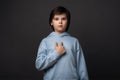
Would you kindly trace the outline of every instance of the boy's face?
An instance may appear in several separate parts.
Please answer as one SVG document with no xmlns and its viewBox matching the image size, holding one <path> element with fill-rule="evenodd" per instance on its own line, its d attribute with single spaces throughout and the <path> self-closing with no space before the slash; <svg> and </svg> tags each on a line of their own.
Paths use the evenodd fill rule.
<svg viewBox="0 0 120 80">
<path fill-rule="evenodd" d="M 68 22 L 66 14 L 58 14 L 60 15 L 57 14 L 55 15 L 54 16 L 52 20 L 51 24 L 54 28 L 54 31 L 60 34 L 61 33 L 65 32 L 67 25 L 67 20 Z"/>
</svg>

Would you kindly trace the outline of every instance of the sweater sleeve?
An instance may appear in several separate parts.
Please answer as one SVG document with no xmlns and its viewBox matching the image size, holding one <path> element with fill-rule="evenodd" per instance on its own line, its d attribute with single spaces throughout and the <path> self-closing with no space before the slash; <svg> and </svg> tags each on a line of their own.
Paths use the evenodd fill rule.
<svg viewBox="0 0 120 80">
<path fill-rule="evenodd" d="M 77 65 L 77 69 L 79 77 L 80 80 L 89 80 L 88 75 L 87 69 L 84 56 L 82 49 L 78 41 L 78 39 L 76 44 L 77 46 L 76 45 L 77 49 L 77 59 L 76 57 L 77 61 L 76 59 Z"/>
<path fill-rule="evenodd" d="M 55 50 L 48 51 L 46 45 L 45 40 L 43 39 L 40 44 L 38 50 L 36 60 L 35 65 L 38 70 L 42 70 L 47 68 L 53 65 L 54 63 L 55 65 L 55 63 L 60 56 L 59 55 Z"/>
</svg>

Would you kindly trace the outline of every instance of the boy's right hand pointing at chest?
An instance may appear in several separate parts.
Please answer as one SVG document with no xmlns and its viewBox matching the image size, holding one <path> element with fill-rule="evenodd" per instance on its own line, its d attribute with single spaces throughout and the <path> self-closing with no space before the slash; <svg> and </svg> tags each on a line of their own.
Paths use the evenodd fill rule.
<svg viewBox="0 0 120 80">
<path fill-rule="evenodd" d="M 63 42 L 59 43 L 61 44 L 59 46 L 57 42 L 55 44 L 55 49 L 58 53 L 59 55 L 63 55 L 65 53 L 65 49 L 63 45 Z"/>
</svg>

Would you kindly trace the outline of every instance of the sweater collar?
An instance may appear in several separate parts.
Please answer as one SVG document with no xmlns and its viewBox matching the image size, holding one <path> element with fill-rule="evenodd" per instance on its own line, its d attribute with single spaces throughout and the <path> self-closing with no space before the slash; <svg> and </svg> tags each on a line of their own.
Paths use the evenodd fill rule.
<svg viewBox="0 0 120 80">
<path fill-rule="evenodd" d="M 62 32 L 64 33 L 59 34 L 53 31 L 54 32 L 52 32 L 48 35 L 49 37 L 52 36 L 58 36 L 62 37 L 67 36 L 71 36 L 66 32 Z"/>
</svg>

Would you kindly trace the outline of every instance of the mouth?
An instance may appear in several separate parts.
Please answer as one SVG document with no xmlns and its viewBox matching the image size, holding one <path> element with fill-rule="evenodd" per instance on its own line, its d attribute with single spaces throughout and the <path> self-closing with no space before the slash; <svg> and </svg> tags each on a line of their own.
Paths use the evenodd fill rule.
<svg viewBox="0 0 120 80">
<path fill-rule="evenodd" d="M 62 25 L 58 25 L 58 27 L 62 27 Z"/>
</svg>

